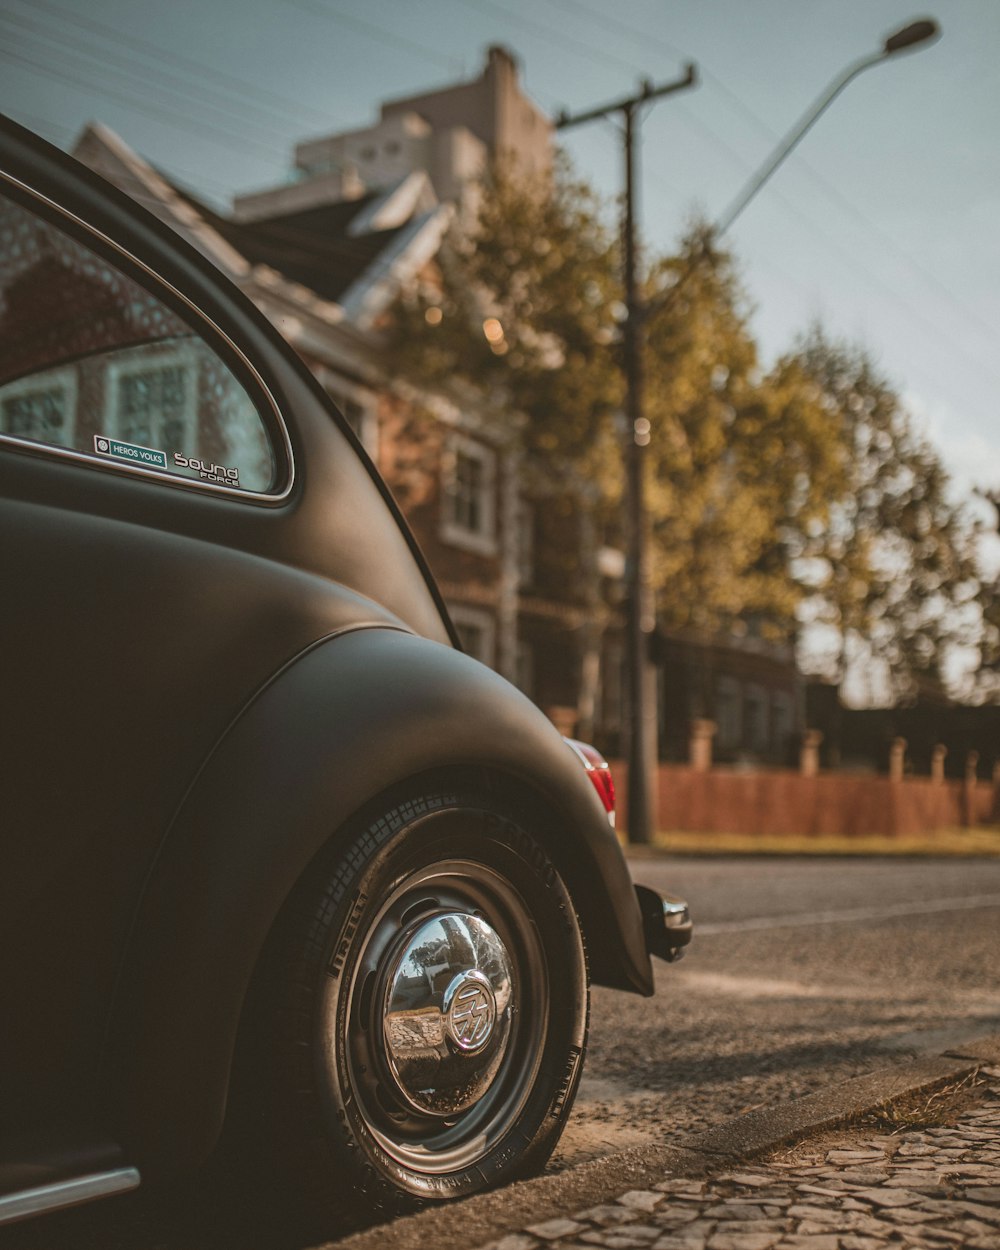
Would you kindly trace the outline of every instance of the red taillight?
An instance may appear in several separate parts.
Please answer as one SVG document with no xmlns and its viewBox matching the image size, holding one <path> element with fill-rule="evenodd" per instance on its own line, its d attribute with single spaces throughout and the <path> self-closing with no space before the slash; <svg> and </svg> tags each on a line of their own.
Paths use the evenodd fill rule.
<svg viewBox="0 0 1000 1250">
<path fill-rule="evenodd" d="M 582 762 L 588 777 L 593 785 L 608 815 L 609 822 L 613 827 L 615 823 L 615 789 L 609 765 L 598 750 L 590 744 L 565 737 L 567 743 Z"/>
<path fill-rule="evenodd" d="M 615 792 L 613 780 L 609 769 L 606 764 L 603 768 L 596 768 L 588 774 L 610 818 L 614 816 L 615 808 Z"/>
</svg>

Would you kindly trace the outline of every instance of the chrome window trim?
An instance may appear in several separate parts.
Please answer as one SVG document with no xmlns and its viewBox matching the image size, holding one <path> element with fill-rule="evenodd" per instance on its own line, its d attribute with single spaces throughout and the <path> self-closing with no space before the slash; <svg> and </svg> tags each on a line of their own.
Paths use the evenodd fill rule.
<svg viewBox="0 0 1000 1250">
<path fill-rule="evenodd" d="M 124 463 L 114 463 L 92 454 L 0 433 L 0 443 L 20 450 L 49 455 L 109 471 L 149 478 L 182 488 L 222 495 L 231 498 L 274 506 L 288 500 L 295 482 L 295 462 L 285 421 L 270 389 L 248 357 L 220 326 L 171 283 L 101 231 L 20 179 L 0 168 L 0 178 L 79 227 L 149 277 L 155 285 L 150 294 L 156 295 L 156 286 L 167 290 L 199 321 L 225 342 L 265 397 L 274 417 L 287 467 L 287 481 L 280 492 L 260 492 L 235 489 L 217 484 L 188 479 L 165 472 Z"/>
<path fill-rule="evenodd" d="M 131 1191 L 139 1187 L 141 1178 L 137 1168 L 121 1168 L 68 1179 L 0 1196 L 0 1224 L 10 1223 L 108 1196 Z"/>
</svg>

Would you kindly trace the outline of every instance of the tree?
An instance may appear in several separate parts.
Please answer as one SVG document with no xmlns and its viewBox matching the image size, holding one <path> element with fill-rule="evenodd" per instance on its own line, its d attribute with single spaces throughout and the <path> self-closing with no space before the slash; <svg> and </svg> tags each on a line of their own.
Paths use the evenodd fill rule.
<svg viewBox="0 0 1000 1250">
<path fill-rule="evenodd" d="M 985 579 L 982 584 L 979 598 L 982 618 L 978 647 L 979 659 L 977 690 L 983 697 L 1000 702 L 1000 572 L 994 563 L 993 576 Z M 996 532 L 1000 535 L 1000 491 L 983 492 L 983 497 L 992 504 L 996 515 Z M 996 553 L 996 538 L 992 548 Z"/>
<path fill-rule="evenodd" d="M 919 435 L 895 391 L 863 349 L 831 341 L 815 326 L 777 369 L 778 375 L 794 369 L 811 381 L 826 421 L 836 430 L 844 451 L 844 488 L 832 498 L 825 527 L 806 527 L 801 536 L 804 581 L 811 588 L 808 609 L 814 625 L 825 626 L 837 639 L 831 674 L 842 681 L 853 656 L 882 662 L 893 696 L 912 696 L 923 681 L 943 685 L 950 650 L 973 644 L 981 616 L 976 603 L 981 590 L 975 551 L 976 528 L 952 498 L 949 478 L 936 451 Z"/>
<path fill-rule="evenodd" d="M 670 627 L 693 627 L 709 635 L 741 628 L 748 618 L 773 638 L 792 639 L 802 590 L 793 569 L 799 535 L 824 517 L 830 492 L 839 487 L 844 469 L 837 434 L 822 417 L 815 397 L 801 372 L 791 367 L 762 379 L 755 342 L 748 327 L 750 309 L 731 256 L 715 248 L 710 230 L 699 224 L 688 233 L 677 256 L 660 260 L 651 274 L 649 302 L 657 310 L 649 321 L 647 337 L 647 411 L 651 422 L 649 510 L 653 525 L 654 573 L 661 619 Z"/>
</svg>

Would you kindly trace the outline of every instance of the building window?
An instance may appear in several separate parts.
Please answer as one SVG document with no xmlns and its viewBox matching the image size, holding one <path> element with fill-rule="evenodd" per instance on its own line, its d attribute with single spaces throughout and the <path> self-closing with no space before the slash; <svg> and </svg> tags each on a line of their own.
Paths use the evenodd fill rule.
<svg viewBox="0 0 1000 1250">
<path fill-rule="evenodd" d="M 463 436 L 453 435 L 448 442 L 442 462 L 443 479 L 441 537 L 445 542 L 487 555 L 496 554 L 495 501 L 496 456 L 492 449 Z"/>
<path fill-rule="evenodd" d="M 197 434 L 197 415 L 195 393 L 196 369 L 184 349 L 163 351 L 158 346 L 138 351 L 127 359 L 109 361 L 107 369 L 107 399 L 105 431 L 129 442 L 191 456 L 195 453 Z"/>
<path fill-rule="evenodd" d="M 772 696 L 772 741 L 776 750 L 781 753 L 787 752 L 794 725 L 792 696 L 788 693 L 783 691 L 775 691 Z"/>
<path fill-rule="evenodd" d="M 493 667 L 495 654 L 495 623 L 493 615 L 486 610 L 459 605 L 449 606 L 449 612 L 464 652 L 485 664 Z"/>
<path fill-rule="evenodd" d="M 751 751 L 757 754 L 767 752 L 770 742 L 769 710 L 767 694 L 762 687 L 755 685 L 748 685 L 745 691 L 744 702 L 744 745 Z"/>
<path fill-rule="evenodd" d="M 716 684 L 716 695 L 715 718 L 717 726 L 717 742 L 720 750 L 729 751 L 737 749 L 741 744 L 743 728 L 742 703 L 742 692 L 739 682 L 732 678 L 720 676 Z"/>
<path fill-rule="evenodd" d="M 450 518 L 455 525 L 474 534 L 483 533 L 486 503 L 485 498 L 485 475 L 482 460 L 459 449 L 456 453 L 450 492 Z"/>
<path fill-rule="evenodd" d="M 71 368 L 59 370 L 50 370 L 40 377 L 30 377 L 11 383 L 4 387 L 0 396 L 0 432 L 18 438 L 62 446 L 73 446 L 76 411 L 76 371 Z"/>
</svg>

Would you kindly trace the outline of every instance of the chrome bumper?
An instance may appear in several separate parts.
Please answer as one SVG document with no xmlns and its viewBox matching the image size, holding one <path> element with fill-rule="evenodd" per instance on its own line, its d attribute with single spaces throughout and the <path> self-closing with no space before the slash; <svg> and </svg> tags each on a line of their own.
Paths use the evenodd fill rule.
<svg viewBox="0 0 1000 1250">
<path fill-rule="evenodd" d="M 669 962 L 674 962 L 683 956 L 685 948 L 691 941 L 693 926 L 686 901 L 667 895 L 662 895 L 650 888 L 636 884 L 635 889 L 641 912 L 647 949 L 649 953 Z"/>
</svg>

